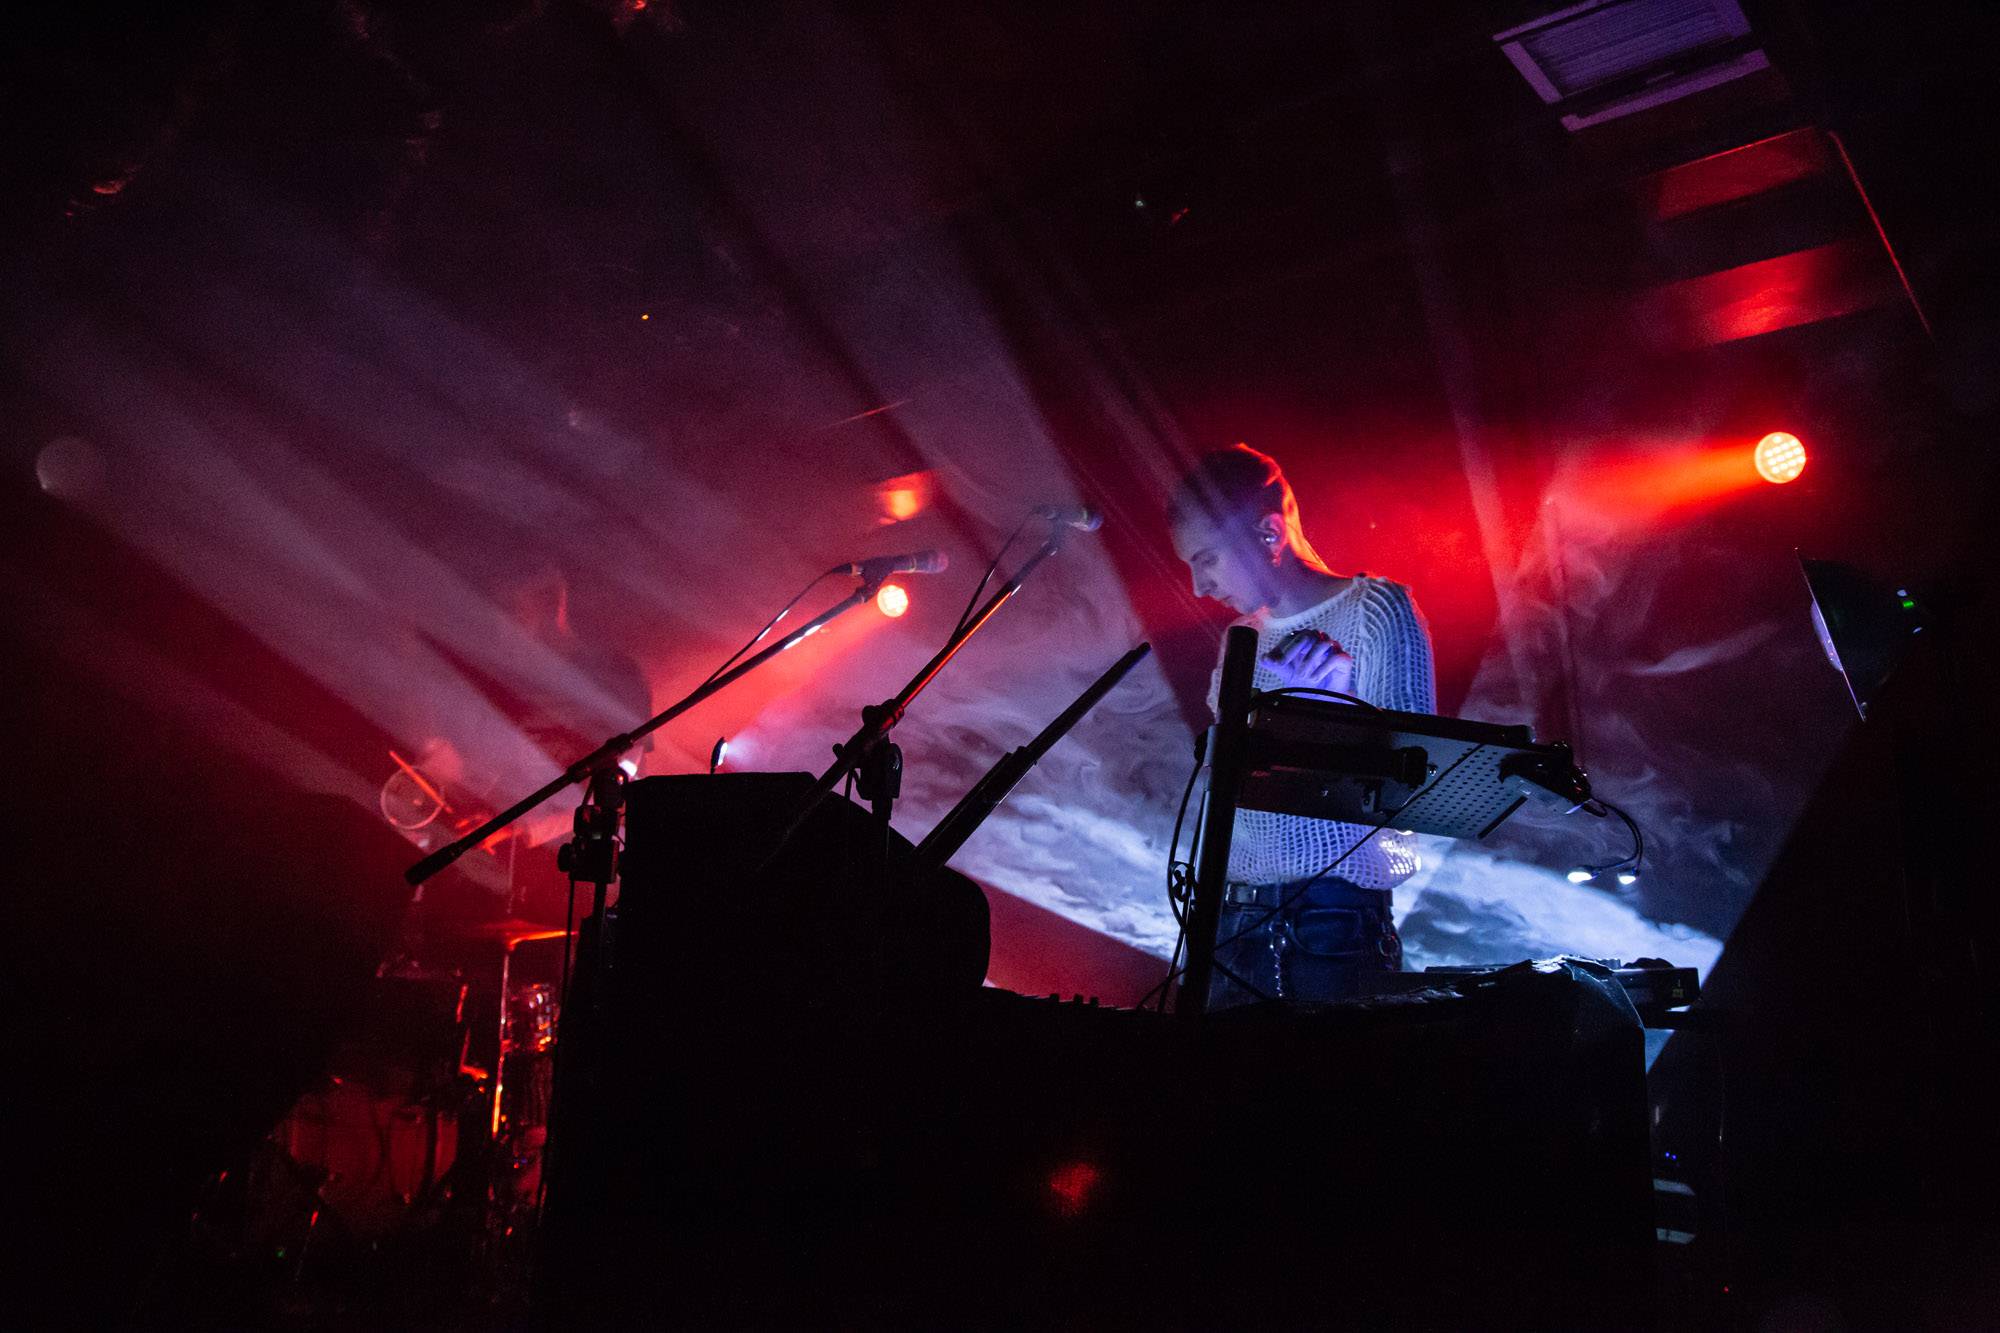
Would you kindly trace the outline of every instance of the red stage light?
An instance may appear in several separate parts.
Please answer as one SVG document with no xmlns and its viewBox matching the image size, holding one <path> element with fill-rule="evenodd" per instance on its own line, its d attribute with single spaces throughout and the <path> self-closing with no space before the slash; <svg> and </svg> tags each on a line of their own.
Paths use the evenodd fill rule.
<svg viewBox="0 0 2000 1333">
<path fill-rule="evenodd" d="M 909 598 L 905 589 L 894 583 L 886 583 L 878 592 L 875 598 L 876 607 L 886 616 L 893 618 L 902 616 L 908 608 Z"/>
<path fill-rule="evenodd" d="M 1061 1164 L 1051 1172 L 1046 1183 L 1058 1214 L 1067 1218 L 1078 1217 L 1084 1212 L 1102 1180 L 1102 1173 L 1095 1165 L 1080 1160 Z"/>
<path fill-rule="evenodd" d="M 1754 461 L 1757 472 L 1767 483 L 1782 484 L 1795 480 L 1802 472 L 1806 463 L 1806 451 L 1801 441 L 1794 435 L 1783 432 L 1774 432 L 1763 437 L 1755 447 Z"/>
<path fill-rule="evenodd" d="M 929 507 L 934 487 L 934 476 L 929 470 L 922 470 L 887 479 L 877 484 L 873 490 L 882 511 L 878 523 L 885 525 L 911 519 Z M 860 415 L 867 416 L 888 409 L 882 408 Z"/>
</svg>

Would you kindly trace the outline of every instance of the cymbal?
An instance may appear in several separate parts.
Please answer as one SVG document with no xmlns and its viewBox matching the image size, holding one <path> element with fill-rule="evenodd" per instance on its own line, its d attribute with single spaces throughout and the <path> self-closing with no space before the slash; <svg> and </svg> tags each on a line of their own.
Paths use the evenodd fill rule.
<svg viewBox="0 0 2000 1333">
<path fill-rule="evenodd" d="M 455 926 L 448 933 L 456 938 L 501 944 L 509 949 L 521 943 L 562 938 L 567 933 L 562 927 L 553 927 L 541 922 L 512 917 Z"/>
</svg>

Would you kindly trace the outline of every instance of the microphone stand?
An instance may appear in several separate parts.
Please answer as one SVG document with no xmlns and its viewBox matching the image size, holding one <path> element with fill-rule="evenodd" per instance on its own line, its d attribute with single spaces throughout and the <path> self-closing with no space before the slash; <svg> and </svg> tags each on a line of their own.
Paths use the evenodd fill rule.
<svg viewBox="0 0 2000 1333">
<path fill-rule="evenodd" d="M 1123 656 L 1026 745 L 1009 752 L 999 760 L 935 826 L 915 850 L 912 874 L 917 880 L 943 866 L 995 810 L 1016 785 L 1063 736 L 1138 664 L 1150 653 L 1150 643 L 1141 643 Z"/>
<path fill-rule="evenodd" d="M 616 762 L 641 739 L 686 712 L 841 615 L 873 598 L 890 571 L 869 571 L 850 595 L 759 653 L 711 679 L 640 726 L 612 736 L 534 792 L 455 841 L 429 854 L 404 872 L 407 883 L 418 886 L 563 789 L 587 780 L 587 794 L 575 813 L 572 839 L 558 851 L 558 867 L 570 875 L 572 899 L 578 882 L 593 885 L 592 906 L 579 932 L 572 977 L 566 943 L 562 1031 L 556 1048 L 554 1078 L 543 1157 L 542 1209 L 550 1207 L 550 1180 L 563 1175 L 557 1159 L 572 1150 L 569 1130 L 595 1116 L 606 1036 L 602 1021 L 610 951 L 607 914 L 609 884 L 616 878 L 625 775 Z"/>
<path fill-rule="evenodd" d="M 707 682 L 654 717 L 630 731 L 613 736 L 542 787 L 453 842 L 431 853 L 404 872 L 407 883 L 416 887 L 566 787 L 592 778 L 601 769 L 615 768 L 617 760 L 644 737 L 683 714 L 844 613 L 872 599 L 887 575 L 867 576 L 852 594 L 766 649 Z"/>
<path fill-rule="evenodd" d="M 852 773 L 883 828 L 886 848 L 886 831 L 893 801 L 899 792 L 902 763 L 900 749 L 886 739 L 914 699 L 920 694 L 973 634 L 1018 591 L 1035 568 L 1062 547 L 1065 527 L 1054 523 L 1045 542 L 973 616 L 958 627 L 944 646 L 891 700 L 863 708 L 862 724 L 846 743 L 835 746 L 836 760 L 821 776 L 793 814 L 780 837 L 752 874 L 752 883 L 760 881 L 774 867 L 823 801 Z"/>
</svg>

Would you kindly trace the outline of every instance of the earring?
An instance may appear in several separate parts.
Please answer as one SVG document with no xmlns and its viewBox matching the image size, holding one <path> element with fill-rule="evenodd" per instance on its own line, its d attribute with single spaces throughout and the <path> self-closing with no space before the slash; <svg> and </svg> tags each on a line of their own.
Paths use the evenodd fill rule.
<svg viewBox="0 0 2000 1333">
<path fill-rule="evenodd" d="M 1267 545 L 1275 545 L 1277 541 L 1276 535 L 1266 534 L 1263 539 Z"/>
</svg>

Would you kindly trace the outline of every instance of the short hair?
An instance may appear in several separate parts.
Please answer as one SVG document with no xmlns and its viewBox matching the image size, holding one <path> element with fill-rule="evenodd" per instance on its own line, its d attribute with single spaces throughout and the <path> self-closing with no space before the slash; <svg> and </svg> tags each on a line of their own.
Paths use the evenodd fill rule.
<svg viewBox="0 0 2000 1333">
<path fill-rule="evenodd" d="M 1175 527 L 1187 518 L 1199 517 L 1213 526 L 1225 526 L 1231 519 L 1277 513 L 1282 519 L 1288 544 L 1305 561 L 1320 568 L 1325 566 L 1304 536 L 1297 498 L 1279 463 L 1273 458 L 1241 442 L 1202 454 L 1171 490 L 1167 507 L 1168 524 Z"/>
<path fill-rule="evenodd" d="M 1214 524 L 1239 516 L 1278 513 L 1289 518 L 1297 510 L 1296 497 L 1276 460 L 1240 442 L 1231 447 L 1204 452 L 1175 485 L 1168 500 L 1167 515 L 1170 525 L 1196 515 Z"/>
</svg>

